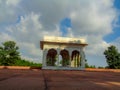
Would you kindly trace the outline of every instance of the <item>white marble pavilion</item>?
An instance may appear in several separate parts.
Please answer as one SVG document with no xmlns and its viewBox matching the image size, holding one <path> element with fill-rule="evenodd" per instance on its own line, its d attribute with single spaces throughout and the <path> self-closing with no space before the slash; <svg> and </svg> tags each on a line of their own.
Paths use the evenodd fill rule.
<svg viewBox="0 0 120 90">
<path fill-rule="evenodd" d="M 83 70 L 85 67 L 85 55 L 84 50 L 85 46 L 87 46 L 88 45 L 85 40 L 86 39 L 78 38 L 74 38 L 60 37 L 48 36 L 44 36 L 43 41 L 40 41 L 40 46 L 43 51 L 43 56 L 42 69 L 56 69 L 71 70 Z"/>
</svg>

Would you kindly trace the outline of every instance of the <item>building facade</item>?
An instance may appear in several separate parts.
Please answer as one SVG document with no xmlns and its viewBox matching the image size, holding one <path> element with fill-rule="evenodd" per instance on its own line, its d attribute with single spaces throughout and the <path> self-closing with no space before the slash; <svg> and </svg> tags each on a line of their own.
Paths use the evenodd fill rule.
<svg viewBox="0 0 120 90">
<path fill-rule="evenodd" d="M 59 37 L 49 36 L 44 36 L 44 37 L 43 41 L 40 41 L 40 46 L 43 51 L 43 55 L 42 66 L 43 69 L 58 69 L 73 70 L 83 70 L 85 67 L 85 55 L 84 50 L 85 46 L 87 46 L 88 45 L 85 40 L 86 39 L 72 38 Z"/>
</svg>

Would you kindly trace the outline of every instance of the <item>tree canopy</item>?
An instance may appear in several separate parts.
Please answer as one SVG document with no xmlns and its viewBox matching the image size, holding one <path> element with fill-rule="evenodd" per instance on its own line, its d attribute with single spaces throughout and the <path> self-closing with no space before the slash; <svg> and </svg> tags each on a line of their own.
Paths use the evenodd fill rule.
<svg viewBox="0 0 120 90">
<path fill-rule="evenodd" d="M 18 50 L 19 50 L 19 47 L 15 45 L 17 44 L 13 41 L 7 41 L 3 43 L 2 42 L 2 46 L 0 46 L 0 65 L 9 66 L 29 66 L 33 67 L 33 66 L 37 67 L 41 67 L 43 65 L 39 63 L 34 63 L 23 59 L 22 60 L 20 54 Z"/>
<path fill-rule="evenodd" d="M 116 48 L 116 47 L 112 45 L 113 46 L 108 47 L 107 50 L 104 51 L 104 55 L 105 55 L 108 66 L 108 68 L 116 69 L 120 69 L 120 54 Z"/>
<path fill-rule="evenodd" d="M 0 65 L 9 65 L 14 64 L 17 59 L 20 59 L 20 56 L 18 51 L 19 47 L 15 45 L 17 44 L 13 41 L 7 41 L 3 43 L 2 42 L 2 46 L 0 46 Z"/>
</svg>

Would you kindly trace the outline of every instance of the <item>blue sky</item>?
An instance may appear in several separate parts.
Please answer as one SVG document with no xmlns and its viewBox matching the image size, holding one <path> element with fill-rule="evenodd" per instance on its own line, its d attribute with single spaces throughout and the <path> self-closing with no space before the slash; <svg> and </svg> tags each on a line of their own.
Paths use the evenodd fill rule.
<svg viewBox="0 0 120 90">
<path fill-rule="evenodd" d="M 104 39 L 108 42 L 112 42 L 113 41 L 120 36 L 120 15 L 119 11 L 120 13 L 120 0 L 115 0 L 114 2 L 114 6 L 117 10 L 119 14 L 119 15 L 118 20 L 119 21 L 113 21 L 113 24 L 115 23 L 117 26 L 115 26 L 113 25 L 113 33 L 106 35 Z"/>
<path fill-rule="evenodd" d="M 118 18 L 118 21 L 113 21 L 112 25 L 113 23 L 113 30 L 112 28 L 113 32 L 105 36 L 104 39 L 106 42 L 111 42 L 118 38 L 120 35 L 120 15 Z M 64 18 L 60 23 L 60 28 L 62 32 L 62 36 L 66 36 L 67 34 L 67 28 L 72 28 L 71 22 L 70 18 Z M 119 14 L 120 8 L 120 0 L 115 0 L 114 2 L 114 6 L 118 12 Z M 115 23 L 117 26 L 114 26 Z"/>
<path fill-rule="evenodd" d="M 51 36 L 74 37 L 77 38 L 85 38 L 87 42 L 89 45 L 85 48 L 86 58 L 87 59 L 89 64 L 92 65 L 101 66 L 105 66 L 107 65 L 103 53 L 106 48 L 110 45 L 115 45 L 118 49 L 120 52 L 120 0 L 67 0 L 37 0 L 0 0 L 0 11 L 3 11 L 0 15 L 0 43 L 8 40 L 12 40 L 16 41 L 18 46 L 20 47 L 20 51 L 22 58 L 24 58 L 31 61 L 37 62 L 41 62 L 42 60 L 42 50 L 40 50 L 39 45 L 39 41 L 43 40 L 44 35 Z"/>
<path fill-rule="evenodd" d="M 60 30 L 62 31 L 62 35 L 64 38 L 67 34 L 68 33 L 67 28 L 72 28 L 71 23 L 71 22 L 70 18 L 64 18 L 60 23 Z"/>
</svg>

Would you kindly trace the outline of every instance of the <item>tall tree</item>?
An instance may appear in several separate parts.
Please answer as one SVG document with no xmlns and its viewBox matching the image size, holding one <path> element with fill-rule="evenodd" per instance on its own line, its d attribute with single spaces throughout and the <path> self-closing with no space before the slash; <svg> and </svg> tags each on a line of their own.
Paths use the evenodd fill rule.
<svg viewBox="0 0 120 90">
<path fill-rule="evenodd" d="M 17 44 L 13 41 L 7 41 L 3 43 L 2 42 L 2 46 L 0 46 L 0 65 L 10 65 L 14 64 L 17 59 L 20 59 L 20 56 L 18 51 L 19 47 L 15 45 Z"/>
<path fill-rule="evenodd" d="M 116 47 L 112 45 L 113 46 L 108 47 L 107 50 L 104 51 L 104 54 L 106 58 L 107 64 L 108 62 L 108 67 L 111 68 L 116 69 L 120 69 L 120 54 L 116 48 Z"/>
</svg>

